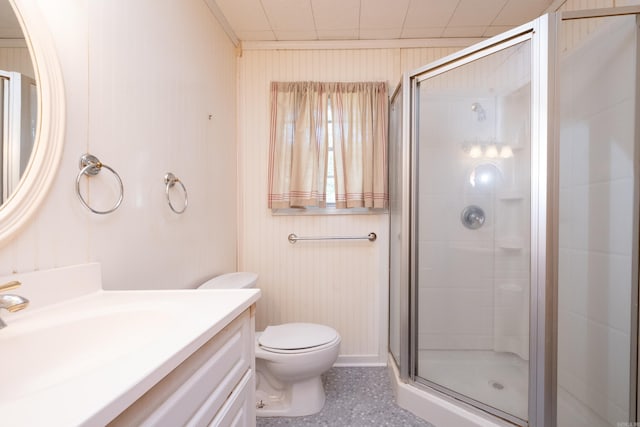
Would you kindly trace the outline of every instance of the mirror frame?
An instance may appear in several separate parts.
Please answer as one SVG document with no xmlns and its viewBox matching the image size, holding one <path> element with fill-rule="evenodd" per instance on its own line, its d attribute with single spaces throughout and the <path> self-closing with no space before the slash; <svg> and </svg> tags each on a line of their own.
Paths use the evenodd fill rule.
<svg viewBox="0 0 640 427">
<path fill-rule="evenodd" d="M 27 167 L 16 189 L 0 208 L 0 246 L 16 236 L 18 231 L 32 218 L 48 193 L 56 174 L 64 145 L 65 119 L 64 85 L 54 43 L 46 21 L 35 0 L 8 0 L 12 7 L 21 25 L 34 67 L 35 76 L 38 87 L 38 126 L 33 150 Z"/>
</svg>

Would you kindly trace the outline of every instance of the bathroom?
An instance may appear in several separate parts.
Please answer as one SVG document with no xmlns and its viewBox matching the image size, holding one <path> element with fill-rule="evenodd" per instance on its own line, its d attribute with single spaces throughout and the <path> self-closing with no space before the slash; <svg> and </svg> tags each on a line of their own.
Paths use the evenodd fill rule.
<svg viewBox="0 0 640 427">
<path fill-rule="evenodd" d="M 24 273 L 99 261 L 105 290 L 148 290 L 195 288 L 210 277 L 233 271 L 256 271 L 262 295 L 256 309 L 256 330 L 283 322 L 302 321 L 327 324 L 340 332 L 342 339 L 337 365 L 380 367 L 389 364 L 389 221 L 389 214 L 306 216 L 272 215 L 266 206 L 267 192 L 265 181 L 268 172 L 269 88 L 270 81 L 387 81 L 391 95 L 402 74 L 456 52 L 481 39 L 458 37 L 430 39 L 428 44 L 381 41 L 338 42 L 303 45 L 247 41 L 236 47 L 216 18 L 216 3 L 209 0 L 123 2 L 20 0 L 38 7 L 49 31 L 64 82 L 65 125 L 63 149 L 55 176 L 36 212 L 0 246 L 0 275 Z M 74 187 L 80 157 L 89 152 L 118 172 L 124 183 L 123 205 L 109 215 L 92 215 L 79 203 Z M 189 208 L 179 216 L 166 207 L 164 175 L 171 170 L 188 189 Z M 292 232 L 300 236 L 363 235 L 376 232 L 377 242 L 329 242 L 291 245 L 286 238 Z M 589 1 L 571 0 L 548 2 L 551 11 L 626 6 L 638 3 L 609 0 Z M 110 191 L 92 193 L 92 201 L 102 209 L 110 206 L 118 190 L 104 173 L 95 179 Z M 491 102 L 480 99 L 479 103 L 490 113 Z M 507 24 L 488 36 L 509 29 Z"/>
</svg>

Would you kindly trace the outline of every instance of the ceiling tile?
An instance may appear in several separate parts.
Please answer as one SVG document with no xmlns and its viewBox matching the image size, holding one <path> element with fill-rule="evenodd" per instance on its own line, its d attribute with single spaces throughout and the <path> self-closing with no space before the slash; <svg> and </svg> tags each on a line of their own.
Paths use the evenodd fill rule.
<svg viewBox="0 0 640 427">
<path fill-rule="evenodd" d="M 291 31 L 275 30 L 276 39 L 282 41 L 300 41 L 317 40 L 318 38 L 315 30 Z"/>
<path fill-rule="evenodd" d="M 465 26 L 463 27 L 446 27 L 442 34 L 442 37 L 482 37 L 487 27 L 485 26 Z"/>
<path fill-rule="evenodd" d="M 500 26 L 510 25 L 514 26 L 523 24 L 536 18 L 542 14 L 551 3 L 547 0 L 509 0 L 505 6 L 497 16 L 495 20 L 490 24 Z"/>
<path fill-rule="evenodd" d="M 411 0 L 405 22 L 404 28 L 416 28 L 445 27 L 449 21 L 458 4 L 458 0 L 451 0 L 447 1 L 437 0 Z"/>
<path fill-rule="evenodd" d="M 243 31 L 262 31 L 271 29 L 269 23 L 259 0 L 216 0 L 218 6 L 223 13 L 229 23 L 236 33 Z"/>
<path fill-rule="evenodd" d="M 240 40 L 251 41 L 275 41 L 276 39 L 274 32 L 269 30 L 270 31 L 237 31 L 236 35 Z"/>
<path fill-rule="evenodd" d="M 536 18 L 557 0 L 205 0 L 216 2 L 231 26 L 241 40 L 335 40 L 458 37 L 489 37 Z M 640 0 L 616 0 L 620 2 L 638 4 Z"/>
<path fill-rule="evenodd" d="M 319 30 L 333 30 L 358 29 L 360 16 L 360 0 L 311 0 L 312 9 L 316 27 Z"/>
<path fill-rule="evenodd" d="M 359 35 L 359 31 L 356 27 L 355 29 L 331 30 L 326 30 L 318 29 L 317 32 L 318 38 L 322 40 L 354 40 L 358 39 Z"/>
<path fill-rule="evenodd" d="M 360 29 L 383 29 L 402 28 L 407 12 L 410 0 L 396 0 L 392 1 L 386 0 L 361 0 L 360 25 Z"/>
<path fill-rule="evenodd" d="M 401 28 L 395 29 L 360 29 L 360 39 L 368 40 L 383 39 L 381 40 L 395 39 L 399 38 L 401 33 Z"/>
<path fill-rule="evenodd" d="M 504 6 L 507 0 L 460 0 L 460 1 L 448 25 L 452 27 L 479 26 L 487 26 L 491 24 Z"/>
<path fill-rule="evenodd" d="M 262 0 L 263 5 L 268 19 L 272 26 L 273 30 L 290 31 L 306 31 L 309 29 L 315 29 L 310 0 Z"/>
<path fill-rule="evenodd" d="M 494 25 L 487 27 L 484 32 L 483 37 L 492 37 L 514 28 L 514 26 L 492 26 Z"/>
<path fill-rule="evenodd" d="M 0 32 L 3 38 L 24 38 L 22 30 L 11 5 L 6 1 L 2 1 L 0 4 Z"/>
<path fill-rule="evenodd" d="M 401 34 L 401 38 L 415 39 L 416 38 L 436 38 L 440 37 L 445 27 L 436 28 L 438 27 L 428 28 L 407 28 L 405 27 Z"/>
</svg>

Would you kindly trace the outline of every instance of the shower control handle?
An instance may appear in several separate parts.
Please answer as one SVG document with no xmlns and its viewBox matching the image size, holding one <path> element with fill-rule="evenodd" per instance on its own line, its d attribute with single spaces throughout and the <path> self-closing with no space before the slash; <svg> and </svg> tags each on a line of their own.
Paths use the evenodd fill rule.
<svg viewBox="0 0 640 427">
<path fill-rule="evenodd" d="M 471 205 L 464 208 L 461 214 L 461 221 L 464 226 L 469 229 L 474 230 L 479 229 L 484 224 L 485 220 L 485 213 L 479 206 Z"/>
</svg>

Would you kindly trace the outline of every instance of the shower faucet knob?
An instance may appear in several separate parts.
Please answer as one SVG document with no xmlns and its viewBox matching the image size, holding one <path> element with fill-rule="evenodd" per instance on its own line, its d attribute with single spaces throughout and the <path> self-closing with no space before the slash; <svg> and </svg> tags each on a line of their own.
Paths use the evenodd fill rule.
<svg viewBox="0 0 640 427">
<path fill-rule="evenodd" d="M 479 206 L 471 205 L 464 208 L 461 214 L 461 221 L 464 226 L 469 229 L 474 230 L 478 229 L 484 225 L 485 219 L 485 213 Z"/>
</svg>

